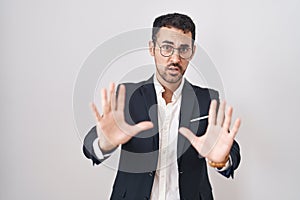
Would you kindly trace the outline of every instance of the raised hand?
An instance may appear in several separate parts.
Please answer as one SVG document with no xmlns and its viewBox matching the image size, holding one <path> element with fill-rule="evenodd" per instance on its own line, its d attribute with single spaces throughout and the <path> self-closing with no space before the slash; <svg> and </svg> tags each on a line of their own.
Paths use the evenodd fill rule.
<svg viewBox="0 0 300 200">
<path fill-rule="evenodd" d="M 227 159 L 235 137 L 237 133 L 241 123 L 241 119 L 237 118 L 231 130 L 229 125 L 231 124 L 233 108 L 229 107 L 225 115 L 225 109 L 226 105 L 225 101 L 221 102 L 218 112 L 218 114 L 216 114 L 217 103 L 215 99 L 211 103 L 209 111 L 208 126 L 205 134 L 199 137 L 192 133 L 188 128 L 182 127 L 178 131 L 187 138 L 198 152 L 201 156 L 205 157 L 209 160 L 216 163 L 223 163 Z"/>
<path fill-rule="evenodd" d="M 106 89 L 101 89 L 101 99 L 102 105 L 103 115 L 100 115 L 94 103 L 91 104 L 93 112 L 94 112 L 97 123 L 97 132 L 99 139 L 99 145 L 102 150 L 107 151 L 111 150 L 115 148 L 119 145 L 127 142 L 134 136 L 140 132 L 149 129 L 153 127 L 152 122 L 148 121 L 141 122 L 137 124 L 133 125 L 129 125 L 125 120 L 124 116 L 125 96 L 125 86 L 121 85 L 119 89 L 118 98 L 116 98 L 115 89 L 115 84 L 111 82 L 110 87 L 110 97 L 108 97 Z"/>
</svg>

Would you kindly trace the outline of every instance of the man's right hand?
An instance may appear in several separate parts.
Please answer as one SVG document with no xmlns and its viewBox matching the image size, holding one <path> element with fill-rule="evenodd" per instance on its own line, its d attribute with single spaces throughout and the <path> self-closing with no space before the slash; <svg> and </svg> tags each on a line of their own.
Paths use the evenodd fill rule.
<svg viewBox="0 0 300 200">
<path fill-rule="evenodd" d="M 116 98 L 115 89 L 115 84 L 111 82 L 110 87 L 110 97 L 108 98 L 107 92 L 106 88 L 101 90 L 101 99 L 103 115 L 100 115 L 94 103 L 91 104 L 97 123 L 97 131 L 99 142 L 100 149 L 107 152 L 115 148 L 119 145 L 127 142 L 133 137 L 140 132 L 148 129 L 153 128 L 153 123 L 150 121 L 144 121 L 134 125 L 130 125 L 126 122 L 124 117 L 125 97 L 125 86 L 123 85 L 120 86 L 119 91 L 118 98 Z"/>
</svg>

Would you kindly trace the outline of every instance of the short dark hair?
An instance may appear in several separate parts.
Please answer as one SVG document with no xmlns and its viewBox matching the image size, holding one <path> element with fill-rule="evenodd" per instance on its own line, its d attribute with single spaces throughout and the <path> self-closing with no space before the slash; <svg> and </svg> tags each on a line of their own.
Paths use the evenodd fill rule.
<svg viewBox="0 0 300 200">
<path fill-rule="evenodd" d="M 161 27 L 173 27 L 184 31 L 184 33 L 191 32 L 192 34 L 192 44 L 194 44 L 195 36 L 195 25 L 191 18 L 188 16 L 183 14 L 177 13 L 171 13 L 173 14 L 168 14 L 160 16 L 155 19 L 153 23 L 152 32 L 152 41 L 154 42 L 154 46 L 157 38 L 156 37 L 156 36 L 159 31 Z"/>
</svg>

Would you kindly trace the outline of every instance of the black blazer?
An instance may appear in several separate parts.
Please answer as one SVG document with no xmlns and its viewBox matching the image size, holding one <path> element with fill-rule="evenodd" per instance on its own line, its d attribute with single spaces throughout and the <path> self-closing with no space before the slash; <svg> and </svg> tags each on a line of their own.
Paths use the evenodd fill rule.
<svg viewBox="0 0 300 200">
<path fill-rule="evenodd" d="M 130 124 L 151 120 L 154 124 L 154 128 L 140 133 L 125 144 L 122 145 L 118 172 L 113 187 L 111 198 L 113 200 L 121 199 L 128 200 L 150 199 L 151 192 L 157 165 L 158 159 L 159 136 L 158 131 L 157 100 L 153 82 L 153 75 L 149 80 L 138 83 L 126 83 L 126 94 L 125 119 Z M 213 199 L 212 191 L 207 172 L 207 166 L 205 158 L 201 157 L 186 138 L 178 133 L 177 150 L 178 160 L 177 158 L 179 177 L 179 186 L 180 198 L 183 200 L 209 200 Z M 209 106 L 212 99 L 219 101 L 219 96 L 217 91 L 192 85 L 187 81 L 185 81 L 182 92 L 182 97 L 179 127 L 187 127 L 199 136 L 204 134 L 208 124 L 208 119 L 194 122 L 189 120 L 202 116 L 208 115 Z M 83 151 L 86 157 L 92 160 L 93 164 L 100 164 L 103 160 L 97 159 L 92 146 L 93 141 L 97 138 L 96 128 L 94 126 L 86 136 L 84 140 Z M 233 177 L 234 171 L 238 166 L 240 161 L 240 152 L 238 144 L 235 140 L 230 153 L 232 160 L 232 166 L 228 169 L 220 173 L 226 177 Z"/>
</svg>

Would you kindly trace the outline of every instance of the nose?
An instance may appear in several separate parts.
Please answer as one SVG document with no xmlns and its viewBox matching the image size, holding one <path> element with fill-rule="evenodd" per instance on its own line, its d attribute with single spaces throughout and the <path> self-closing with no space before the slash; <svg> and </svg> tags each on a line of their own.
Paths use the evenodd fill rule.
<svg viewBox="0 0 300 200">
<path fill-rule="evenodd" d="M 180 58 L 181 60 L 178 49 L 174 49 L 174 51 L 172 55 L 171 54 L 170 58 L 173 63 L 177 63 L 180 62 Z"/>
</svg>

